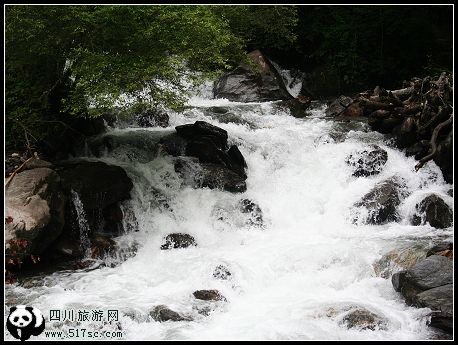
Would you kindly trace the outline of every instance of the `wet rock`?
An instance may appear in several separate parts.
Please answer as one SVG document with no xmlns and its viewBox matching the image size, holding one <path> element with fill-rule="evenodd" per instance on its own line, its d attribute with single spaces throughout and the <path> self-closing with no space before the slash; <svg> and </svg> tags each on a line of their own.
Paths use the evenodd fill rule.
<svg viewBox="0 0 458 345">
<path fill-rule="evenodd" d="M 246 186 L 245 177 L 241 176 L 238 174 L 226 168 L 210 163 L 202 164 L 202 179 L 200 187 L 207 187 L 211 189 L 220 189 L 234 193 L 241 193 L 245 192 L 247 188 Z"/>
<path fill-rule="evenodd" d="M 429 145 L 428 142 L 424 143 L 424 141 L 419 141 L 408 147 L 405 152 L 407 157 L 412 156 L 416 157 L 415 158 L 415 159 L 419 159 L 427 154 L 429 149 Z"/>
<path fill-rule="evenodd" d="M 427 257 L 427 252 L 428 248 L 421 244 L 417 244 L 404 248 L 396 249 L 392 250 L 385 254 L 378 260 L 373 264 L 374 270 L 377 276 L 387 279 L 395 272 L 397 271 L 409 269 L 415 266 L 416 263 L 423 259 Z"/>
<path fill-rule="evenodd" d="M 258 49 L 247 55 L 256 67 L 245 64 L 240 65 L 232 71 L 223 75 L 220 79 L 215 82 L 213 90 L 215 98 L 226 98 L 231 101 L 244 102 L 260 102 L 278 100 L 287 100 L 292 98 L 285 86 L 282 78 L 271 64 L 269 60 Z"/>
<path fill-rule="evenodd" d="M 193 295 L 196 299 L 208 301 L 227 301 L 227 299 L 217 290 L 198 290 L 193 293 Z"/>
<path fill-rule="evenodd" d="M 386 163 L 388 158 L 388 155 L 386 151 L 378 146 L 374 145 L 369 148 L 369 149 L 357 152 L 357 153 L 349 155 L 346 160 L 346 163 L 351 166 L 354 167 L 353 171 L 352 176 L 359 177 L 365 177 L 378 174 L 382 171 L 383 167 Z"/>
<path fill-rule="evenodd" d="M 401 199 L 401 192 L 400 190 L 402 187 L 399 180 L 392 178 L 379 183 L 368 193 L 363 197 L 361 201 L 357 202 L 354 207 L 359 208 L 363 208 L 368 212 L 364 216 L 363 222 L 365 223 L 374 225 L 397 221 L 399 219 L 399 215 L 397 211 L 397 207 L 400 203 Z M 360 219 L 361 213 L 353 220 L 356 222 Z"/>
<path fill-rule="evenodd" d="M 217 279 L 226 280 L 230 278 L 232 274 L 231 273 L 227 267 L 223 265 L 218 265 L 215 269 L 213 273 L 213 277 Z"/>
<path fill-rule="evenodd" d="M 305 117 L 309 115 L 306 111 L 310 106 L 311 104 L 311 99 L 308 97 L 300 95 L 296 98 L 289 100 L 279 102 L 274 104 L 274 105 L 282 110 L 288 110 L 289 112 L 292 116 L 297 118 L 301 118 Z"/>
<path fill-rule="evenodd" d="M 416 118 L 411 116 L 405 118 L 401 124 L 397 126 L 392 130 L 397 146 L 401 148 L 409 147 L 418 143 L 418 137 L 417 132 L 418 128 Z"/>
<path fill-rule="evenodd" d="M 351 105 L 353 102 L 352 98 L 342 95 L 341 95 L 329 105 L 325 111 L 326 116 L 333 117 L 339 116 L 339 115 L 343 114 L 347 107 Z"/>
<path fill-rule="evenodd" d="M 136 116 L 136 120 L 137 124 L 141 127 L 155 127 L 153 126 L 167 127 L 169 124 L 169 116 L 164 110 L 156 108 L 158 109 L 148 109 L 144 111 Z"/>
<path fill-rule="evenodd" d="M 62 233 L 64 225 L 64 213 L 66 198 L 61 188 L 61 179 L 55 171 L 45 167 L 22 171 L 16 175 L 5 188 L 6 208 L 5 236 L 6 254 L 8 258 L 11 254 L 19 260 L 33 254 L 42 254 L 54 240 Z"/>
<path fill-rule="evenodd" d="M 244 213 L 250 214 L 249 223 L 250 225 L 261 226 L 263 225 L 263 214 L 261 208 L 257 204 L 252 201 L 248 199 L 242 199 L 240 202 L 241 211 Z"/>
<path fill-rule="evenodd" d="M 438 328 L 451 333 L 453 332 L 453 284 L 448 284 L 427 290 L 416 295 L 414 302 L 415 306 L 422 308 L 422 307 L 429 308 L 432 310 L 430 326 Z"/>
<path fill-rule="evenodd" d="M 123 212 L 118 202 L 113 204 L 108 206 L 104 208 L 102 212 L 103 216 L 104 224 L 103 229 L 105 233 L 108 233 L 116 236 L 124 233 L 123 223 L 122 223 L 124 216 Z"/>
<path fill-rule="evenodd" d="M 98 258 L 102 258 L 107 255 L 111 255 L 115 253 L 117 248 L 116 242 L 108 236 L 100 234 L 95 234 L 91 241 L 91 257 L 95 259 Z"/>
<path fill-rule="evenodd" d="M 445 285 L 453 283 L 453 265 L 451 260 L 443 256 L 433 255 L 419 262 L 411 269 L 395 273 L 392 278 L 392 281 L 394 289 L 402 294 L 408 304 L 413 304 L 415 300 L 416 295 L 424 291 Z"/>
<path fill-rule="evenodd" d="M 228 167 L 235 172 L 242 176 L 246 177 L 245 170 L 247 166 L 246 162 L 242 154 L 236 145 L 232 145 L 227 152 L 228 158 L 229 158 L 228 163 Z"/>
<path fill-rule="evenodd" d="M 440 168 L 443 174 L 443 176 L 446 182 L 452 184 L 453 182 L 453 130 L 448 133 L 445 139 L 439 142 L 436 155 L 433 160 Z"/>
<path fill-rule="evenodd" d="M 449 196 L 453 197 L 453 190 L 454 189 L 450 188 L 447 193 Z"/>
<path fill-rule="evenodd" d="M 355 328 L 361 330 L 371 330 L 373 331 L 378 329 L 387 330 L 387 322 L 386 320 L 364 308 L 358 308 L 352 310 L 346 315 L 343 317 L 342 322 L 347 328 Z"/>
<path fill-rule="evenodd" d="M 402 123 L 402 118 L 397 117 L 393 117 L 383 118 L 378 116 L 372 115 L 375 113 L 373 113 L 369 115 L 368 119 L 368 123 L 372 130 L 375 131 L 385 134 L 391 133 L 394 129 Z"/>
<path fill-rule="evenodd" d="M 217 145 L 212 141 L 211 137 L 203 137 L 198 140 L 194 140 L 189 142 L 186 147 L 185 155 L 199 158 L 199 161 L 203 163 L 212 163 L 219 164 L 225 166 L 230 165 L 229 160 L 226 154 L 221 149 L 217 148 Z"/>
<path fill-rule="evenodd" d="M 420 203 L 416 205 L 416 214 L 412 217 L 411 222 L 414 225 L 423 225 L 427 223 L 436 228 L 447 228 L 451 226 L 453 222 L 453 212 L 449 206 L 445 203 L 443 199 L 436 195 L 432 194 L 423 199 Z"/>
<path fill-rule="evenodd" d="M 215 126 L 203 121 L 197 121 L 193 124 L 189 124 L 177 126 L 175 128 L 178 135 L 186 139 L 191 140 L 196 140 L 200 139 L 204 137 L 210 138 L 215 144 L 218 148 L 223 150 L 226 149 L 227 145 L 228 134 L 225 130 Z"/>
<path fill-rule="evenodd" d="M 218 189 L 228 191 L 234 193 L 241 193 L 246 191 L 246 183 L 245 181 L 246 177 L 241 176 L 233 171 L 228 169 L 227 167 L 212 163 L 200 163 L 192 160 L 179 158 L 175 161 L 174 166 L 176 172 L 180 174 L 183 179 L 185 184 L 191 185 L 195 188 L 202 188 L 207 187 L 211 189 Z"/>
<path fill-rule="evenodd" d="M 164 151 L 168 154 L 175 157 L 180 156 L 185 154 L 186 146 L 188 141 L 181 136 L 176 133 L 172 133 L 162 138 L 161 138 L 159 142 L 163 151 Z"/>
<path fill-rule="evenodd" d="M 161 249 L 163 250 L 181 248 L 186 248 L 190 246 L 197 246 L 197 242 L 196 244 L 194 237 L 188 234 L 176 233 L 168 235 L 165 239 L 165 244 L 161 245 Z"/>
<path fill-rule="evenodd" d="M 451 259 L 453 255 L 453 243 L 451 242 L 443 242 L 434 246 L 430 249 L 428 251 L 426 254 L 427 257 L 433 255 L 441 255 L 447 257 Z"/>
<path fill-rule="evenodd" d="M 190 321 L 193 319 L 186 317 L 185 317 L 163 305 L 159 305 L 154 308 L 153 311 L 150 312 L 150 316 L 156 321 L 160 322 L 173 321 Z"/>
<path fill-rule="evenodd" d="M 123 168 L 101 162 L 79 160 L 60 162 L 58 173 L 61 178 L 64 190 L 68 193 L 72 190 L 77 192 L 86 211 L 97 209 L 102 209 L 119 201 L 125 200 L 130 198 L 130 192 L 133 186 L 131 179 L 129 178 Z"/>
</svg>

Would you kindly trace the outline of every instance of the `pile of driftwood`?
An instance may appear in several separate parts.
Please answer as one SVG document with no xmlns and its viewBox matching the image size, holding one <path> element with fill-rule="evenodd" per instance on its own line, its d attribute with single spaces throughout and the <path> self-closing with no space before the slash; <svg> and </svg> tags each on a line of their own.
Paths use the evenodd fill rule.
<svg viewBox="0 0 458 345">
<path fill-rule="evenodd" d="M 414 78 L 409 81 L 405 81 L 402 89 L 389 91 L 378 86 L 372 91 L 360 93 L 353 98 L 341 96 L 328 107 L 328 115 L 335 116 L 367 116 L 369 124 L 373 130 L 386 134 L 390 133 L 393 137 L 397 146 L 402 149 L 406 148 L 406 155 L 414 155 L 418 162 L 414 169 L 419 170 L 427 162 L 433 159 L 441 169 L 447 182 L 452 183 L 453 177 L 453 84 L 452 75 L 443 72 L 439 77 Z"/>
</svg>

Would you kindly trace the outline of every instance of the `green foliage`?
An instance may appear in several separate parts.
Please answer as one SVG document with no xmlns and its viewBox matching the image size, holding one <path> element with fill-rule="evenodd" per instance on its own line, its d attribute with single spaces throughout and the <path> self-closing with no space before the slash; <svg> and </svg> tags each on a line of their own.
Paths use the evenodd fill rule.
<svg viewBox="0 0 458 345">
<path fill-rule="evenodd" d="M 231 29 L 237 36 L 242 38 L 248 50 L 257 49 L 288 49 L 294 44 L 297 38 L 296 28 L 298 21 L 297 6 L 253 6 L 214 6 L 213 11 L 224 19 L 227 20 Z"/>
<path fill-rule="evenodd" d="M 204 73 L 229 67 L 231 62 L 239 61 L 243 53 L 241 40 L 231 32 L 227 23 L 212 12 L 209 6 L 6 6 L 6 111 L 9 139 L 17 138 L 25 126 L 35 138 L 45 137 L 50 127 L 40 128 L 40 121 L 69 114 L 81 116 L 96 116 L 115 105 L 115 101 L 122 95 L 155 105 L 162 104 L 178 110 L 183 104 L 183 89 L 182 76 L 187 68 Z"/>
</svg>

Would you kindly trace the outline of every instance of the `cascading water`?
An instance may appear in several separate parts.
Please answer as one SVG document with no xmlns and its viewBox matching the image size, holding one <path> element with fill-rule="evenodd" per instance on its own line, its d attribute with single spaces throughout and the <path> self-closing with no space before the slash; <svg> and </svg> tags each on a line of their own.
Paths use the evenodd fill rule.
<svg viewBox="0 0 458 345">
<path fill-rule="evenodd" d="M 426 325 L 429 309 L 409 307 L 393 288 L 390 280 L 375 275 L 373 263 L 390 250 L 414 243 L 431 243 L 438 239 L 453 238 L 452 228 L 438 230 L 428 226 L 411 226 L 408 220 L 417 202 L 425 195 L 432 192 L 438 194 L 452 207 L 453 200 L 447 193 L 450 186 L 445 183 L 437 166 L 431 162 L 418 172 L 414 171 L 415 161 L 389 145 L 381 134 L 370 132 L 364 123 L 355 122 L 347 123 L 326 119 L 323 107 L 315 109 L 308 118 L 297 119 L 276 108 L 273 103 L 238 103 L 194 97 L 187 112 L 172 115 L 170 128 L 133 128 L 113 129 L 106 134 L 124 141 L 121 145 L 103 155 L 100 160 L 123 167 L 134 182 L 130 205 L 135 215 L 136 229 L 116 239 L 121 251 L 136 247 L 136 253 L 119 264 L 88 271 L 56 273 L 43 279 L 42 284 L 27 288 L 16 284 L 6 287 L 7 300 L 30 304 L 45 312 L 52 309 L 114 309 L 120 311 L 119 323 L 103 325 L 104 329 L 122 329 L 125 339 L 425 339 L 434 337 L 434 331 Z M 240 194 L 185 186 L 175 171 L 171 157 L 150 150 L 161 137 L 174 131 L 174 126 L 204 120 L 227 130 L 230 142 L 237 145 L 247 161 L 247 192 Z M 376 184 L 393 176 L 403 178 L 409 193 L 399 207 L 402 220 L 382 225 L 352 224 L 352 206 Z M 376 144 L 388 151 L 388 161 L 380 174 L 362 178 L 353 177 L 344 157 L 369 145 Z M 383 327 L 361 330 L 346 327 L 342 321 L 352 308 L 364 308 L 384 319 Z M 185 233 L 193 236 L 198 244 L 185 249 L 159 250 L 165 236 L 171 233 Z M 263 227 L 249 222 L 236 208 L 242 199 L 250 199 L 260 206 L 263 213 Z M 157 322 L 147 316 L 157 305 L 165 305 L 193 321 Z M 195 299 L 192 292 L 202 289 L 218 289 L 228 301 L 206 302 Z M 216 267 L 225 267 L 231 274 L 226 281 L 213 276 Z M 67 330 L 76 325 L 50 322 L 48 328 Z M 128 142 L 135 137 L 150 143 L 142 149 Z M 100 329 L 101 324 L 91 323 L 85 328 Z"/>
<path fill-rule="evenodd" d="M 83 257 L 90 257 L 90 241 L 89 236 L 90 230 L 82 202 L 77 192 L 71 189 L 71 194 L 73 206 L 77 216 L 80 242 L 80 250 L 82 254 L 83 252 Z"/>
</svg>

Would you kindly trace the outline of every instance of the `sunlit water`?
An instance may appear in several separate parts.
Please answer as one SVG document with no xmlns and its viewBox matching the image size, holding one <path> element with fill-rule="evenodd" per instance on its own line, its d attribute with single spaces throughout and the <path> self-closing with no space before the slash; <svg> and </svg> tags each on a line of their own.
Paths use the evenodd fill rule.
<svg viewBox="0 0 458 345">
<path fill-rule="evenodd" d="M 325 119 L 323 106 L 317 106 L 306 119 L 297 119 L 278 109 L 271 103 L 247 104 L 193 97 L 185 114 L 171 114 L 169 128 L 149 128 L 153 141 L 174 130 L 176 125 L 203 120 L 228 130 L 230 143 L 236 143 L 247 161 L 247 192 L 240 194 L 182 186 L 170 157 L 160 155 L 146 163 L 140 152 L 128 147 L 118 149 L 99 159 L 123 167 L 134 182 L 130 204 L 137 218 L 139 230 L 117 238 L 118 245 L 126 251 L 137 248 L 136 254 L 122 262 L 115 258 L 106 259 L 110 265 L 98 269 L 62 272 L 39 279 L 30 289 L 16 284 L 7 286 L 5 315 L 12 304 L 26 304 L 38 307 L 48 318 L 50 309 L 115 309 L 120 311 L 119 322 L 108 324 L 92 322 L 78 326 L 74 323 L 48 322 L 47 329 L 67 329 L 81 327 L 94 330 L 122 330 L 126 339 L 428 339 L 434 334 L 427 324 L 429 310 L 409 307 L 392 287 L 391 280 L 375 276 L 373 263 L 389 250 L 408 243 L 452 237 L 452 229 L 440 230 L 427 226 L 411 226 L 408 221 L 416 203 L 429 193 L 438 193 L 451 207 L 453 200 L 446 193 L 451 186 L 444 182 L 438 167 L 431 162 L 418 172 L 414 171 L 415 161 L 387 144 L 383 136 L 369 131 L 364 123 L 348 124 Z M 352 206 L 377 183 L 394 175 L 404 179 L 409 193 L 400 206 L 402 221 L 379 226 L 356 225 L 351 222 Z M 379 176 L 354 178 L 345 160 L 347 155 L 370 144 L 375 142 L 388 152 L 388 162 Z M 361 306 L 388 320 L 388 329 L 375 331 L 348 329 L 338 321 L 347 306 Z M 243 197 L 252 200 L 263 210 L 264 228 L 252 226 L 243 221 L 235 206 Z M 193 235 L 199 246 L 184 249 L 159 250 L 165 236 L 176 231 Z M 161 303 L 182 314 L 192 317 L 195 321 L 157 322 L 148 318 L 148 312 Z M 194 299 L 192 292 L 201 289 L 218 289 L 228 302 L 205 302 Z M 211 275 L 217 265 L 225 265 L 232 274 L 229 280 L 218 280 Z M 207 109 L 213 106 L 228 107 L 228 114 L 210 114 Z M 112 129 L 112 135 L 126 136 L 139 128 Z M 157 195 L 158 190 L 170 206 L 169 210 L 158 206 Z M 228 217 L 224 222 L 217 219 L 217 210 L 224 210 Z M 208 317 L 197 312 L 205 306 L 212 306 Z M 229 123 L 227 115 L 238 121 Z M 142 159 L 140 164 L 135 156 L 136 152 Z"/>
</svg>

